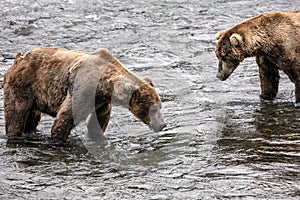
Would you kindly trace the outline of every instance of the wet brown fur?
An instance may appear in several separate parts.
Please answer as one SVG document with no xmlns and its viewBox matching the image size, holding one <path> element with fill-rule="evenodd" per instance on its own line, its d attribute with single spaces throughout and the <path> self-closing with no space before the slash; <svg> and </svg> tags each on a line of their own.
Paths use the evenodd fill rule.
<svg viewBox="0 0 300 200">
<path fill-rule="evenodd" d="M 66 141 L 71 130 L 76 125 L 75 121 L 83 120 L 93 111 L 80 106 L 81 103 L 85 103 L 85 97 L 94 93 L 95 97 L 95 112 L 90 119 L 88 126 L 92 130 L 97 119 L 104 133 L 110 118 L 112 104 L 120 105 L 127 108 L 137 117 L 146 124 L 150 125 L 149 110 L 155 103 L 161 107 L 160 97 L 148 79 L 144 81 L 136 76 L 132 73 L 107 51 L 102 49 L 95 52 L 89 53 L 58 48 L 36 48 L 27 53 L 18 53 L 13 64 L 7 71 L 4 77 L 4 105 L 6 133 L 9 137 L 14 137 L 21 136 L 23 132 L 34 130 L 37 126 L 42 113 L 46 113 L 56 118 L 51 131 L 51 139 Z M 97 87 L 96 91 L 91 91 L 90 86 L 95 80 L 96 75 Z M 73 111 L 76 106 L 79 118 L 75 120 Z M 74 96 L 79 91 L 81 92 L 78 102 L 72 102 L 77 100 Z M 76 76 L 82 69 L 86 70 L 84 75 Z M 84 87 L 83 90 L 79 90 L 78 85 Z"/>
<path fill-rule="evenodd" d="M 225 31 L 221 32 L 217 35 L 216 55 L 219 60 L 219 75 L 220 79 L 224 80 L 228 77 L 244 58 L 249 57 L 256 57 L 256 61 L 259 67 L 259 75 L 261 83 L 261 97 L 265 99 L 272 99 L 277 95 L 279 80 L 279 74 L 278 70 L 283 70 L 295 85 L 295 90 L 296 102 L 300 102 L 300 11 L 293 11 L 289 12 L 268 12 L 249 19 Z M 239 36 L 237 37 L 230 37 L 232 36 Z"/>
</svg>

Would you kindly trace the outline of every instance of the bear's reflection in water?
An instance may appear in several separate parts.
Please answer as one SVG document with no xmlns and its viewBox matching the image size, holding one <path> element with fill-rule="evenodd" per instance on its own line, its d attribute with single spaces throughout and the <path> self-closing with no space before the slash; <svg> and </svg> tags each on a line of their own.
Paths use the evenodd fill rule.
<svg viewBox="0 0 300 200">
<path fill-rule="evenodd" d="M 229 159 L 225 162 L 249 163 L 250 164 L 264 162 L 280 162 L 299 163 L 299 145 L 297 141 L 299 140 L 299 134 L 300 112 L 295 112 L 300 108 L 295 108 L 294 103 L 283 103 L 261 102 L 258 106 L 254 105 L 246 109 L 242 118 L 234 113 L 234 111 L 229 113 L 227 117 L 226 125 L 222 131 L 222 135 L 216 144 L 220 147 L 221 151 L 227 154 L 231 152 L 235 152 L 237 156 L 236 159 Z M 255 111 L 251 112 L 251 109 L 256 109 Z"/>
</svg>

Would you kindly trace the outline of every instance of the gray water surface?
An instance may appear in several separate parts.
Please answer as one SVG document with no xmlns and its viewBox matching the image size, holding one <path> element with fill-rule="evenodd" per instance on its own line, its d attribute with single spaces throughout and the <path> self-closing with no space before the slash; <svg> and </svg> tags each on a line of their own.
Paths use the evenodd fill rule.
<svg viewBox="0 0 300 200">
<path fill-rule="evenodd" d="M 6 144 L 3 110 L 3 90 L 0 91 L 0 199 L 300 199 L 300 110 L 294 106 L 294 86 L 283 73 L 278 98 L 272 102 L 264 102 L 259 99 L 260 90 L 257 66 L 253 58 L 246 59 L 226 82 L 222 82 L 215 78 L 217 67 L 217 61 L 214 54 L 215 34 L 219 31 L 230 27 L 250 17 L 272 10 L 295 10 L 300 8 L 300 1 L 219 0 L 205 1 L 194 0 L 190 1 L 146 0 L 110 1 L 75 0 L 53 1 L 48 0 L 36 1 L 0 0 L 0 78 L 1 84 L 6 69 L 12 64 L 15 54 L 19 51 L 27 51 L 34 47 L 61 47 L 86 51 L 94 51 L 99 48 L 107 48 L 126 66 L 140 77 L 147 76 L 151 77 L 163 101 L 163 112 L 168 125 L 165 131 L 158 133 L 153 132 L 135 118 L 125 109 L 114 107 L 112 117 L 104 138 L 89 139 L 86 134 L 85 122 L 74 129 L 66 146 L 54 148 L 48 145 L 53 118 L 44 115 L 36 133 L 26 135 L 27 140 L 17 145 Z"/>
</svg>

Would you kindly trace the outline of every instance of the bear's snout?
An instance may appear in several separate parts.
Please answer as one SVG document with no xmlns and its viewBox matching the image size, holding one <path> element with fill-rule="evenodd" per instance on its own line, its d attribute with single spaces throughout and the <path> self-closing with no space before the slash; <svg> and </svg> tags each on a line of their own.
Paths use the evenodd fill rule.
<svg viewBox="0 0 300 200">
<path fill-rule="evenodd" d="M 220 72 L 218 72 L 216 76 L 219 80 L 223 81 L 223 80 L 222 76 Z"/>
<path fill-rule="evenodd" d="M 162 131 L 166 126 L 166 123 L 164 121 L 163 115 L 161 114 L 159 105 L 157 104 L 156 104 L 152 106 L 149 111 L 150 121 L 151 119 L 149 126 L 153 131 L 158 132 Z"/>
<path fill-rule="evenodd" d="M 225 72 L 221 72 L 223 71 L 217 73 L 217 78 L 222 81 L 224 81 L 228 78 L 230 74 L 229 74 Z"/>
<path fill-rule="evenodd" d="M 219 63 L 217 77 L 219 80 L 224 81 L 227 79 L 238 65 L 238 64 L 236 65 L 231 63 L 227 63 L 223 61 L 219 61 Z"/>
<path fill-rule="evenodd" d="M 220 80 L 222 81 L 226 80 L 224 78 L 224 73 L 222 69 L 222 61 L 219 61 L 218 72 L 216 77 Z"/>
<path fill-rule="evenodd" d="M 163 130 L 166 126 L 166 123 L 163 123 L 158 125 L 152 124 L 150 124 L 150 128 L 155 132 L 159 132 Z"/>
</svg>

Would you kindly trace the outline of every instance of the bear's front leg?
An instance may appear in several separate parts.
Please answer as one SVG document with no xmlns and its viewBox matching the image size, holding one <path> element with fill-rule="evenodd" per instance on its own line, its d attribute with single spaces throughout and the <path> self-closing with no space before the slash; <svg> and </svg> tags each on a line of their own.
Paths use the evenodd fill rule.
<svg viewBox="0 0 300 200">
<path fill-rule="evenodd" d="M 88 132 L 90 136 L 93 136 L 94 133 L 99 134 L 99 133 L 101 134 L 105 132 L 107 126 L 110 119 L 111 113 L 111 107 L 112 109 L 111 103 L 108 103 L 95 110 L 95 113 L 92 114 L 88 122 Z"/>
<path fill-rule="evenodd" d="M 300 81 L 299 81 L 295 83 L 295 99 L 297 104 L 300 103 Z M 299 106 L 300 106 L 300 105 L 296 105 Z"/>
<path fill-rule="evenodd" d="M 256 61 L 259 67 L 259 74 L 261 86 L 261 93 L 260 97 L 263 99 L 267 100 L 271 100 L 275 98 L 277 94 L 278 90 L 280 76 L 279 75 L 279 71 L 277 67 L 268 59 L 267 60 L 266 56 L 257 56 L 256 59 Z"/>
<path fill-rule="evenodd" d="M 72 113 L 72 103 L 70 95 L 67 95 L 67 96 L 60 108 L 60 109 L 58 112 L 51 131 L 51 142 L 55 144 L 61 144 L 65 143 L 69 135 L 71 130 L 74 126 L 74 119 Z"/>
</svg>

